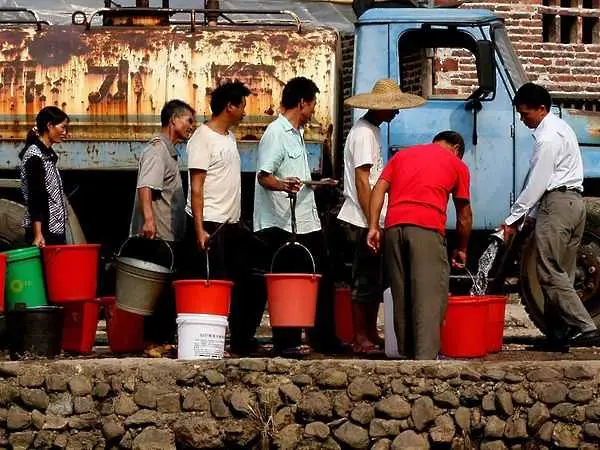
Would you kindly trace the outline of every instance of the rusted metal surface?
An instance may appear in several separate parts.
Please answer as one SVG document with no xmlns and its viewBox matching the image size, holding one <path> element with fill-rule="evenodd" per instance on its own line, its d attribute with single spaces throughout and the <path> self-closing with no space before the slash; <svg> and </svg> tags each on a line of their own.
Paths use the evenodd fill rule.
<svg viewBox="0 0 600 450">
<path fill-rule="evenodd" d="M 0 141 L 22 140 L 39 110 L 48 104 L 62 107 L 71 117 L 70 140 L 104 143 L 108 141 L 145 142 L 158 130 L 160 109 L 167 99 L 179 98 L 193 105 L 200 119 L 210 114 L 208 93 L 221 81 L 238 78 L 250 87 L 252 94 L 248 100 L 247 117 L 237 130 L 238 140 L 256 141 L 276 114 L 282 89 L 286 81 L 295 76 L 302 75 L 315 80 L 321 92 L 315 116 L 306 133 L 306 139 L 331 150 L 338 102 L 337 82 L 339 41 L 337 32 L 327 28 L 306 29 L 299 33 L 287 27 L 223 27 L 218 30 L 202 30 L 193 33 L 188 29 L 174 27 L 136 29 L 126 28 L 93 28 L 89 30 L 75 26 L 52 26 L 37 32 L 33 27 L 0 28 Z"/>
</svg>

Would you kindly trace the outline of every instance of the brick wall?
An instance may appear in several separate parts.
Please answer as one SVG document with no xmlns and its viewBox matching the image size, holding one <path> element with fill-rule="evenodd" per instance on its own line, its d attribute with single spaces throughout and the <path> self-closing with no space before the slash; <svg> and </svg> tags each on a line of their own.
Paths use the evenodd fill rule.
<svg viewBox="0 0 600 450">
<path fill-rule="evenodd" d="M 580 96 L 596 99 L 600 98 L 600 0 L 499 0 L 497 1 L 473 2 L 466 3 L 462 8 L 483 8 L 492 10 L 500 17 L 504 18 L 509 35 L 531 81 L 538 82 L 555 94 L 573 98 Z"/>
</svg>

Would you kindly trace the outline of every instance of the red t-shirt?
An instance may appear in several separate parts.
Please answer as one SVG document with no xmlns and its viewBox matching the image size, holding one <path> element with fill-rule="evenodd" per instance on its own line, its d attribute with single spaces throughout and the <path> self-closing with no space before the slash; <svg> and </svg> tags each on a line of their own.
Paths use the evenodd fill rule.
<svg viewBox="0 0 600 450">
<path fill-rule="evenodd" d="M 437 144 L 425 144 L 411 147 L 400 151 L 388 162 L 381 175 L 381 179 L 391 183 L 388 192 L 388 207 L 385 223 L 386 228 L 403 224 L 416 226 L 437 231 L 445 235 L 446 214 L 450 193 L 455 198 L 469 200 L 470 196 L 469 190 L 470 180 L 469 170 L 464 162 L 447 149 Z"/>
</svg>

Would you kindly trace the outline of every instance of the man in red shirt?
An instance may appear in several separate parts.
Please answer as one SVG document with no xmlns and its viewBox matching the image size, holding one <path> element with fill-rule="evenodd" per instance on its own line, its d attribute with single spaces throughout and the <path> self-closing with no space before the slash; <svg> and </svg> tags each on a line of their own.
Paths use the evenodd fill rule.
<svg viewBox="0 0 600 450">
<path fill-rule="evenodd" d="M 394 322 L 399 352 L 407 357 L 418 359 L 436 359 L 440 348 L 440 327 L 446 311 L 449 286 L 449 267 L 445 239 L 445 226 L 448 201 L 451 194 L 456 208 L 458 244 L 452 255 L 452 266 L 460 268 L 465 267 L 467 246 L 472 226 L 472 216 L 469 191 L 470 177 L 468 168 L 462 160 L 464 152 L 464 140 L 457 132 L 443 131 L 435 137 L 432 144 L 414 146 L 400 151 L 388 162 L 372 192 L 369 207 L 369 230 L 366 242 L 373 251 L 378 252 L 382 241 L 378 220 L 386 192 L 388 196 L 388 209 L 385 221 L 384 255 L 394 304 Z"/>
</svg>

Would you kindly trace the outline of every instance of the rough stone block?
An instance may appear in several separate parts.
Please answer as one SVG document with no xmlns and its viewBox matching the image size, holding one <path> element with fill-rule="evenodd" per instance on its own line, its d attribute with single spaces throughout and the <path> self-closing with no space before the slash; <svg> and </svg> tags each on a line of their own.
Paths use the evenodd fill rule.
<svg viewBox="0 0 600 450">
<path fill-rule="evenodd" d="M 393 395 L 378 401 L 375 405 L 375 410 L 378 415 L 394 419 L 404 419 L 410 416 L 411 412 L 411 407 L 409 403 L 404 400 L 400 395 Z"/>
<path fill-rule="evenodd" d="M 89 379 L 84 376 L 79 375 L 72 377 L 69 381 L 69 388 L 73 396 L 84 396 L 92 393 L 92 385 Z"/>
<path fill-rule="evenodd" d="M 345 371 L 335 370 L 325 370 L 317 380 L 317 384 L 322 387 L 329 389 L 338 389 L 345 388 L 348 384 L 348 377 Z"/>
<path fill-rule="evenodd" d="M 346 422 L 338 428 L 334 430 L 334 437 L 345 445 L 354 449 L 367 449 L 369 446 L 369 433 L 363 428 L 350 422 Z"/>
<path fill-rule="evenodd" d="M 429 445 L 425 437 L 416 433 L 412 430 L 406 430 L 398 435 L 393 441 L 391 448 L 393 450 L 403 450 L 407 449 L 418 450 L 429 450 Z"/>
<path fill-rule="evenodd" d="M 32 414 L 17 406 L 13 406 L 8 410 L 7 423 L 7 428 L 10 430 L 22 430 L 28 428 L 31 424 L 31 415 Z"/>
<path fill-rule="evenodd" d="M 381 390 L 373 381 L 368 378 L 362 377 L 357 377 L 352 381 L 348 387 L 348 394 L 350 398 L 354 401 L 359 401 L 365 399 L 378 399 L 381 395 Z"/>
<path fill-rule="evenodd" d="M 411 410 L 411 417 L 414 423 L 415 428 L 419 431 L 424 430 L 428 424 L 432 422 L 435 418 L 435 414 L 433 401 L 428 397 L 419 397 L 414 403 Z"/>
<path fill-rule="evenodd" d="M 296 385 L 292 383 L 287 383 L 280 385 L 279 390 L 282 400 L 286 403 L 296 403 L 301 400 L 302 394 L 300 388 Z"/>
<path fill-rule="evenodd" d="M 210 403 L 207 396 L 203 391 L 198 388 L 192 388 L 184 393 L 183 398 L 183 411 L 210 411 Z"/>
<path fill-rule="evenodd" d="M 375 408 L 371 404 L 362 402 L 355 406 L 350 415 L 351 419 L 355 422 L 362 425 L 368 425 L 375 417 Z"/>
<path fill-rule="evenodd" d="M 157 398 L 157 410 L 162 413 L 175 413 L 181 411 L 180 394 L 177 392 L 162 395 Z"/>
<path fill-rule="evenodd" d="M 154 427 L 150 427 L 145 429 L 133 439 L 132 450 L 146 450 L 150 449 L 155 450 L 176 450 L 175 441 L 175 437 L 173 433 L 167 430 L 160 430 Z"/>
</svg>

